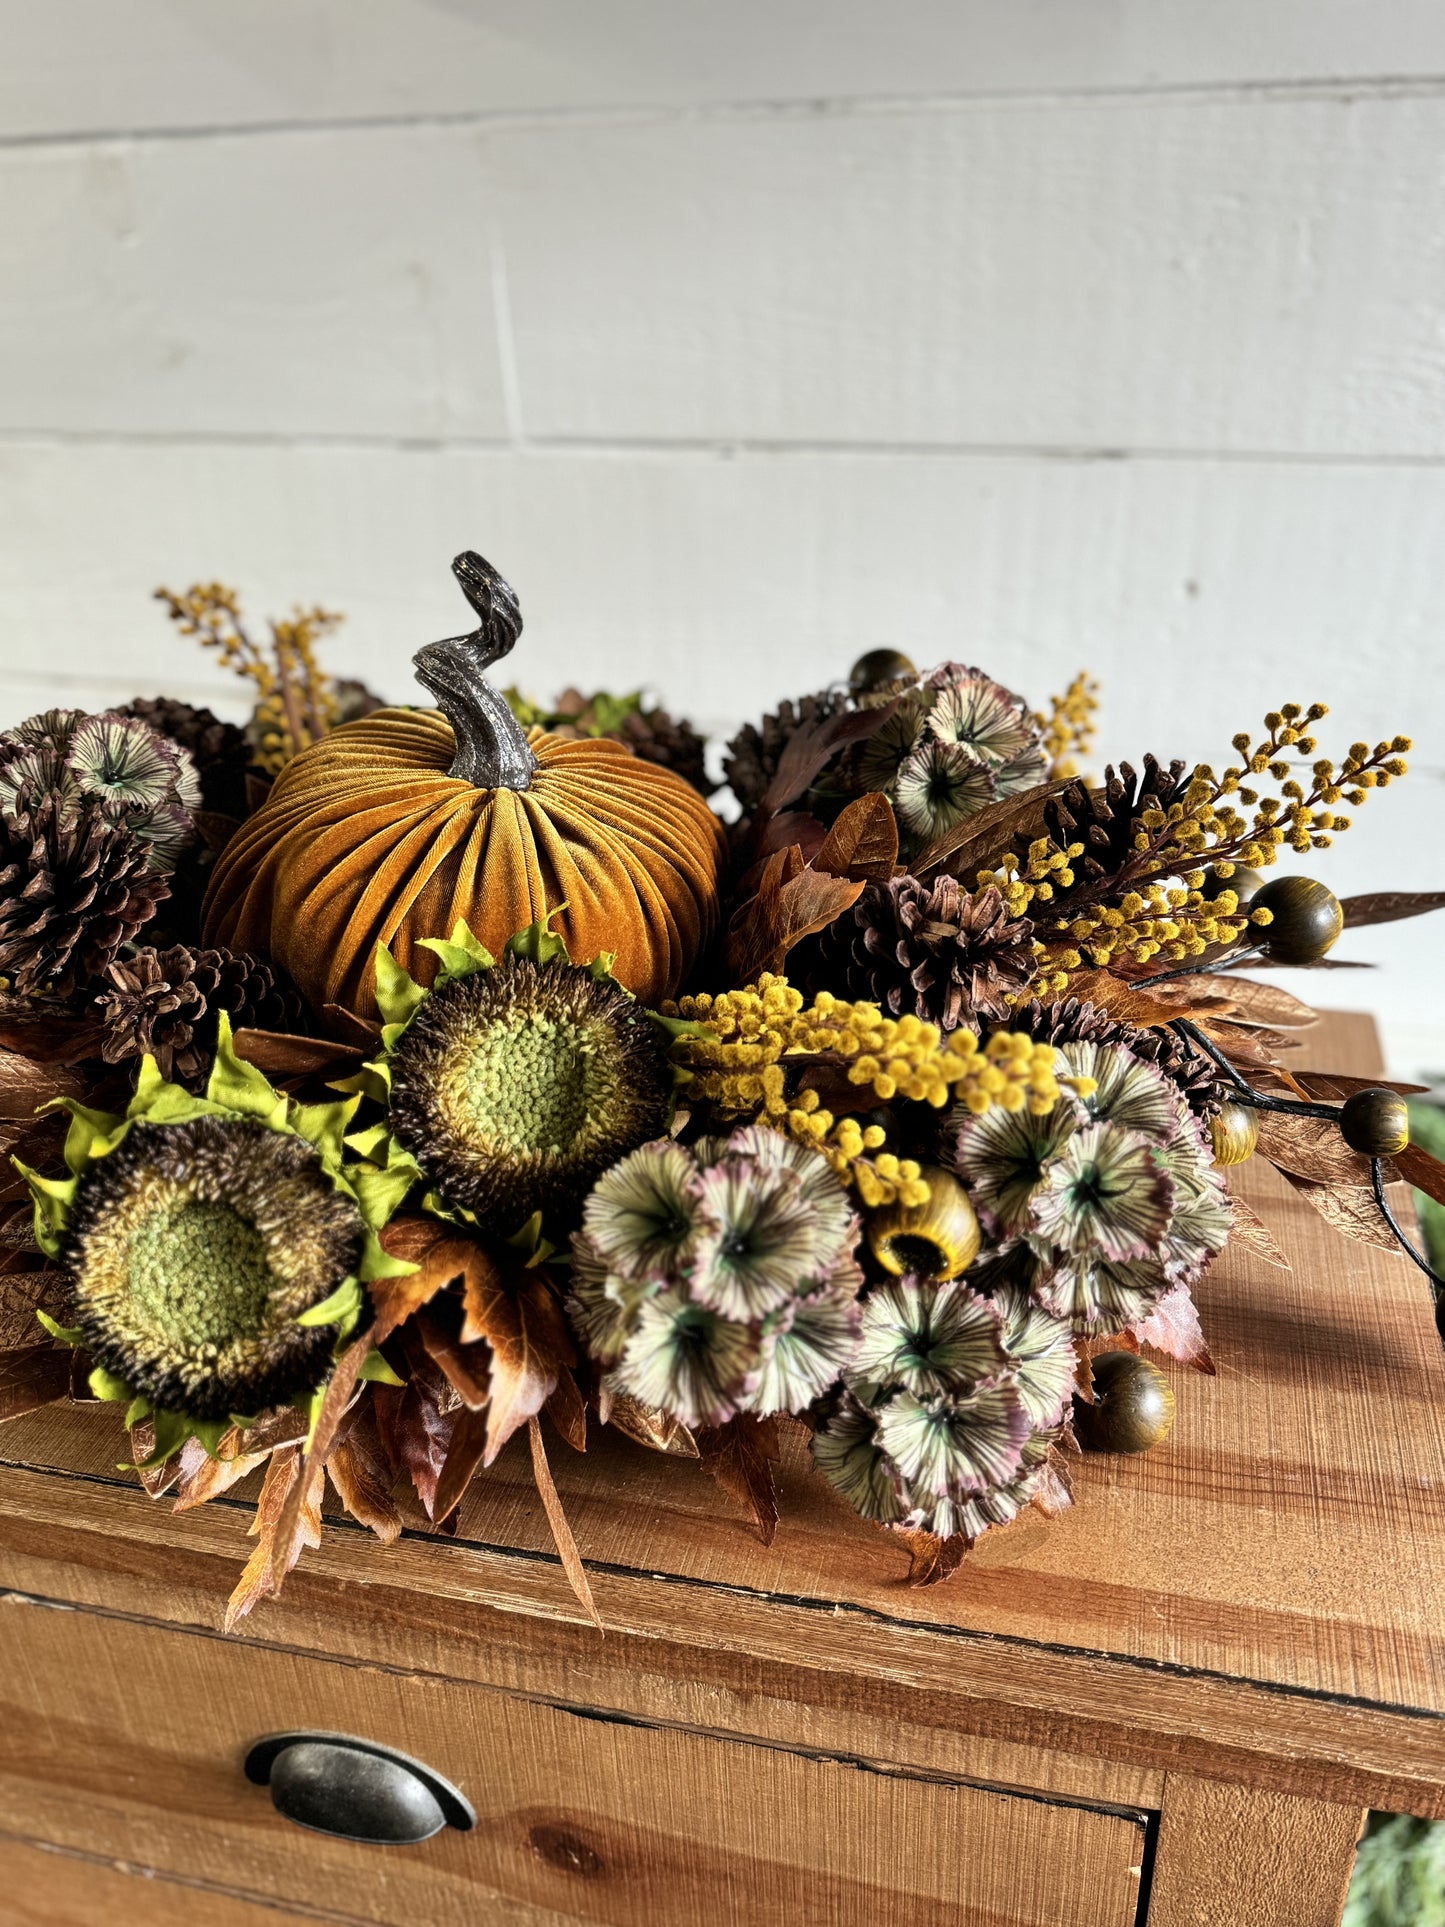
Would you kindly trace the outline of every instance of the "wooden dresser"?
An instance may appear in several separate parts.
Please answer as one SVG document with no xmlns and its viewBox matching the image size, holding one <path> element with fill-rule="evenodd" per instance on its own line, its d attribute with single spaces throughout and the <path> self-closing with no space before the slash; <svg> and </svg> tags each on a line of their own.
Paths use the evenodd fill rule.
<svg viewBox="0 0 1445 1927">
<path fill-rule="evenodd" d="M 248 1504 L 228 1497 L 179 1518 L 119 1475 L 113 1413 L 55 1409 L 0 1430 L 0 1919 L 17 1927 L 132 1920 L 257 1927 L 304 1919 L 443 1927 L 595 1921 L 622 1927 L 891 1927 L 1323 1927 L 1337 1920 L 1365 1807 L 1445 1817 L 1445 1372 L 1423 1277 L 1404 1260 L 1338 1240 L 1265 1166 L 1247 1167 L 1242 1187 L 1294 1255 L 1290 1273 L 1240 1250 L 1215 1269 L 1198 1295 L 1220 1377 L 1183 1379 L 1173 1439 L 1143 1460 L 1085 1460 L 1071 1513 L 992 1534 L 947 1586 L 904 1590 L 905 1559 L 793 1460 L 782 1471 L 783 1523 L 771 1552 L 758 1545 L 695 1467 L 600 1440 L 584 1459 L 553 1448 L 558 1480 L 608 1632 L 583 1623 L 550 1545 L 521 1442 L 514 1442 L 449 1541 L 410 1531 L 390 1550 L 338 1518 L 274 1600 L 223 1638 L 222 1607 L 247 1551 Z M 360 1846 L 294 1827 L 241 1771 L 250 1741 L 292 1727 L 336 1730 L 402 1748 L 457 1783 L 477 1809 L 477 1827 L 404 1847 Z M 1310 1054 L 1344 1071 L 1379 1067 L 1368 1021 L 1331 1018 Z"/>
</svg>

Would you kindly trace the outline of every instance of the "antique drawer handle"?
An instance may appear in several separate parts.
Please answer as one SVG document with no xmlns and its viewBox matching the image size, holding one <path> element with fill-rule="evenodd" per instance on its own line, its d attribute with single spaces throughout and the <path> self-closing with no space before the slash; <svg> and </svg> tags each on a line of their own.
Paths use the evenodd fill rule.
<svg viewBox="0 0 1445 1927">
<path fill-rule="evenodd" d="M 393 1749 L 339 1733 L 298 1731 L 265 1736 L 252 1745 L 245 1760 L 245 1775 L 255 1785 L 269 1785 L 275 1810 L 298 1825 L 345 1839 L 368 1843 L 407 1844 L 422 1842 L 447 1825 L 465 1831 L 475 1826 L 475 1810 L 453 1785 L 424 1764 Z"/>
</svg>

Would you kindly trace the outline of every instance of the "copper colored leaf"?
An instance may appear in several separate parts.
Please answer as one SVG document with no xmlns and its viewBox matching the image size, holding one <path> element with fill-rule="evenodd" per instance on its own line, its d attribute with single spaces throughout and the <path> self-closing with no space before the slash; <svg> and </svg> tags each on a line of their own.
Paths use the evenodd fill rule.
<svg viewBox="0 0 1445 1927">
<path fill-rule="evenodd" d="M 1047 1518 L 1056 1517 L 1072 1505 L 1072 1478 L 1066 1459 L 1056 1447 L 1051 1446 L 1044 1463 L 1039 1470 L 1034 1490 L 1031 1496 L 1031 1504 Z M 1078 1450 L 1071 1431 L 1066 1428 L 1066 1437 L 1071 1449 Z"/>
<path fill-rule="evenodd" d="M 363 1018 L 335 1003 L 328 1002 L 321 1006 L 320 1017 L 329 1034 L 338 1041 L 358 1048 L 366 1056 L 374 1055 L 380 1045 L 381 1025 L 376 1021 Z"/>
<path fill-rule="evenodd" d="M 150 1418 L 143 1418 L 130 1428 L 129 1437 L 132 1462 L 137 1468 L 137 1477 L 144 1491 L 151 1498 L 159 1498 L 179 1482 L 182 1469 L 181 1453 L 176 1453 L 159 1464 L 147 1465 L 156 1448 L 155 1430 Z"/>
<path fill-rule="evenodd" d="M 1347 1075 L 1342 1073 L 1303 1070 L 1293 1073 L 1292 1081 L 1312 1097 L 1327 1100 L 1341 1100 L 1359 1091 L 1367 1089 L 1387 1089 L 1402 1095 L 1420 1094 L 1428 1090 L 1430 1086 L 1395 1082 L 1382 1077 L 1370 1078 Z"/>
<path fill-rule="evenodd" d="M 1016 839 L 1036 836 L 1042 828 L 1046 804 L 1069 786 L 1064 780 L 1041 784 L 1005 798 L 974 814 L 927 845 L 910 866 L 912 874 L 927 882 L 944 871 L 969 885 L 980 868 L 993 868 Z"/>
<path fill-rule="evenodd" d="M 320 1502 L 324 1474 L 319 1464 L 302 1480 L 298 1445 L 281 1446 L 271 1457 L 250 1534 L 258 1541 L 229 1600 L 223 1626 L 227 1632 L 263 1598 L 279 1591 L 286 1574 L 294 1567 L 305 1545 L 319 1546 L 321 1529 Z M 289 1513 L 293 1523 L 284 1541 L 280 1531 L 283 1513 Z M 287 1504 L 300 1481 L 300 1494 L 294 1506 Z"/>
<path fill-rule="evenodd" d="M 1271 1265 L 1288 1270 L 1292 1269 L 1290 1260 L 1264 1222 L 1249 1204 L 1232 1192 L 1233 1220 L 1231 1238 L 1246 1246 Z"/>
<path fill-rule="evenodd" d="M 440 1521 L 450 1520 L 476 1472 L 481 1468 L 486 1446 L 487 1431 L 485 1414 L 464 1407 L 454 1418 L 434 1498 L 434 1517 Z"/>
<path fill-rule="evenodd" d="M 1361 1187 L 1370 1186 L 1370 1160 L 1348 1148 L 1335 1121 L 1258 1111 L 1258 1153 L 1285 1172 L 1317 1183 Z M 1387 1182 L 1395 1176 L 1391 1166 L 1384 1168 Z"/>
<path fill-rule="evenodd" d="M 768 877 L 789 853 L 783 851 L 770 858 L 759 893 L 741 905 L 729 925 L 726 942 L 726 963 L 735 983 L 751 984 L 765 971 L 782 972 L 788 952 L 802 939 L 821 930 L 854 904 L 866 885 L 804 867 L 783 883 Z"/>
<path fill-rule="evenodd" d="M 374 1331 L 368 1327 L 352 1340 L 334 1362 L 303 1453 L 300 1476 L 290 1490 L 276 1528 L 277 1557 L 286 1557 L 283 1573 L 295 1562 L 289 1550 L 293 1543 L 299 1548 L 298 1534 L 304 1531 L 304 1510 L 314 1500 L 319 1505 L 325 1462 L 337 1435 L 343 1417 L 356 1390 L 361 1367 L 374 1342 Z"/>
<path fill-rule="evenodd" d="M 17 1053 L 33 1062 L 56 1065 L 76 1064 L 99 1055 L 104 1034 L 104 1024 L 89 1012 L 70 1009 L 49 998 L 24 996 L 0 990 L 0 1050 Z"/>
<path fill-rule="evenodd" d="M 841 747 L 871 738 L 894 714 L 896 703 L 873 709 L 844 712 L 816 720 L 797 729 L 784 747 L 774 775 L 760 805 L 760 815 L 772 815 L 800 797 Z"/>
<path fill-rule="evenodd" d="M 357 1047 L 300 1035 L 243 1027 L 234 1033 L 233 1041 L 236 1054 L 274 1081 L 315 1076 L 332 1079 L 348 1076 L 360 1068 L 364 1053 Z"/>
<path fill-rule="evenodd" d="M 529 1436 L 533 1474 L 563 1569 L 576 1597 L 599 1632 L 603 1631 L 588 1579 L 569 1526 L 548 1465 L 539 1422 L 534 1415 L 528 1420 Z"/>
<path fill-rule="evenodd" d="M 555 1291 L 534 1267 L 505 1282 L 498 1271 L 486 1278 L 478 1269 L 464 1276 L 462 1341 L 487 1340 L 492 1352 L 491 1396 L 486 1463 L 490 1467 L 510 1435 L 542 1408 L 556 1386 L 560 1373 L 575 1362 L 576 1357 Z"/>
<path fill-rule="evenodd" d="M 1130 1329 L 1139 1342 L 1180 1361 L 1207 1375 L 1215 1375 L 1216 1370 L 1206 1343 L 1192 1295 L 1187 1284 L 1177 1284 L 1162 1297 L 1147 1317 L 1134 1323 Z"/>
<path fill-rule="evenodd" d="M 403 1519 L 391 1493 L 391 1471 L 378 1435 L 370 1397 L 364 1396 L 348 1415 L 343 1430 L 327 1462 L 327 1473 L 347 1512 L 374 1532 L 383 1543 L 392 1544 L 400 1534 Z"/>
<path fill-rule="evenodd" d="M 803 860 L 811 862 L 826 840 L 827 832 L 824 825 L 811 812 L 790 810 L 766 820 L 753 846 L 757 860 L 765 860 L 767 856 L 791 846 L 797 847 Z M 749 880 L 745 875 L 739 888 L 746 889 Z M 760 865 L 755 863 L 749 875 L 754 875 Z"/>
<path fill-rule="evenodd" d="M 46 1341 L 0 1353 L 0 1422 L 18 1417 L 51 1403 L 65 1395 L 69 1389 L 71 1373 L 71 1352 Z"/>
<path fill-rule="evenodd" d="M 0 1354 L 15 1349 L 26 1349 L 40 1342 L 43 1334 L 35 1312 L 43 1310 L 62 1324 L 67 1323 L 68 1284 L 64 1273 L 53 1269 L 17 1270 L 0 1277 Z M 22 1263 L 26 1261 L 27 1254 L 15 1252 L 14 1257 Z"/>
<path fill-rule="evenodd" d="M 890 1526 L 885 1529 L 902 1544 L 909 1554 L 910 1565 L 905 1584 L 914 1588 L 932 1585 L 947 1579 L 957 1570 L 974 1542 L 960 1533 L 944 1538 L 918 1528 Z"/>
<path fill-rule="evenodd" d="M 1400 1246 L 1381 1216 L 1371 1191 L 1357 1188 L 1314 1183 L 1287 1171 L 1283 1174 L 1296 1192 L 1303 1198 L 1336 1230 L 1346 1237 L 1377 1249 L 1399 1253 Z"/>
<path fill-rule="evenodd" d="M 1394 1161 L 1402 1178 L 1438 1203 L 1445 1204 L 1445 1165 L 1418 1145 L 1410 1144 Z"/>
<path fill-rule="evenodd" d="M 741 1505 L 765 1546 L 772 1543 L 779 1517 L 771 1465 L 780 1457 L 778 1425 L 774 1417 L 761 1418 L 742 1412 L 720 1427 L 700 1430 L 695 1437 L 702 1468 L 725 1493 Z"/>
<path fill-rule="evenodd" d="M 643 1405 L 627 1393 L 613 1394 L 604 1423 L 609 1423 L 632 1441 L 651 1450 L 669 1455 L 696 1459 L 700 1456 L 698 1446 L 689 1428 L 673 1416 Z"/>
<path fill-rule="evenodd" d="M 1319 1022 L 1319 1014 L 1311 1006 L 1278 986 L 1231 975 L 1228 981 L 1229 1000 L 1235 1007 L 1235 1019 L 1249 1025 L 1269 1025 L 1286 1029 L 1311 1027 Z"/>
<path fill-rule="evenodd" d="M 1412 917 L 1445 907 L 1445 892 L 1413 892 L 1388 891 L 1345 898 L 1341 904 L 1346 929 Z"/>
<path fill-rule="evenodd" d="M 1154 988 L 1145 980 L 1133 984 L 1106 970 L 1083 970 L 1072 973 L 1069 982 L 1069 995 L 1092 1004 L 1112 1017 L 1145 1028 L 1159 1027 L 1181 1019 L 1198 1019 L 1219 1014 L 1230 1007 L 1208 980 L 1188 979 Z"/>
<path fill-rule="evenodd" d="M 447 1285 L 476 1273 L 479 1278 L 498 1278 L 498 1267 L 485 1248 L 474 1240 L 459 1235 L 435 1219 L 419 1214 L 409 1214 L 392 1219 L 379 1235 L 383 1248 L 391 1257 L 419 1266 L 415 1274 L 375 1281 L 368 1288 L 376 1318 L 376 1342 L 380 1344 Z"/>
<path fill-rule="evenodd" d="M 413 1371 L 403 1388 L 377 1384 L 371 1388 L 379 1434 L 392 1467 L 409 1479 L 429 1519 L 434 1517 L 436 1494 L 458 1412 L 466 1410 L 458 1401 L 452 1411 L 444 1411 L 430 1388 Z"/>
<path fill-rule="evenodd" d="M 893 809 L 887 797 L 875 791 L 855 799 L 838 815 L 812 861 L 814 869 L 851 880 L 885 880 L 891 877 L 898 855 L 898 831 Z"/>
<path fill-rule="evenodd" d="M 39 1107 L 62 1095 L 85 1096 L 88 1081 L 74 1071 L 52 1064 L 42 1064 L 16 1052 L 0 1049 L 0 1118 L 17 1121 L 30 1119 Z"/>
<path fill-rule="evenodd" d="M 240 819 L 222 812 L 203 809 L 192 811 L 192 820 L 207 851 L 218 856 L 241 826 Z"/>
</svg>

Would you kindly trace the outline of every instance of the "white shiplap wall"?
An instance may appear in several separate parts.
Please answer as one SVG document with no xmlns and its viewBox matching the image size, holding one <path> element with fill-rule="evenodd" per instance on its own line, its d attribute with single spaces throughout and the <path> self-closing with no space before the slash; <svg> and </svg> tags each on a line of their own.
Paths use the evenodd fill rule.
<svg viewBox="0 0 1445 1927">
<path fill-rule="evenodd" d="M 88 704 L 167 687 L 235 708 L 233 690 L 171 633 L 146 598 L 157 580 L 234 579 L 257 611 L 318 599 L 352 612 L 338 655 L 389 694 L 410 696 L 409 653 L 462 620 L 447 559 L 477 545 L 513 577 L 529 618 L 516 672 L 543 694 L 571 679 L 653 684 L 714 729 L 836 673 L 873 641 L 978 659 L 1041 698 L 1084 663 L 1105 682 L 1103 752 L 1223 757 L 1231 735 L 1280 699 L 1331 701 L 1341 742 L 1407 727 L 1418 742 L 1409 784 L 1376 799 L 1322 871 L 1341 889 L 1445 885 L 1445 7 L 1427 0 L 837 0 L 199 0 L 0 0 L 0 711 L 15 717 L 61 691 Z M 1398 1068 L 1445 1067 L 1444 919 L 1346 940 L 1388 970 L 1326 980 L 1327 995 L 1379 1009 Z"/>
</svg>

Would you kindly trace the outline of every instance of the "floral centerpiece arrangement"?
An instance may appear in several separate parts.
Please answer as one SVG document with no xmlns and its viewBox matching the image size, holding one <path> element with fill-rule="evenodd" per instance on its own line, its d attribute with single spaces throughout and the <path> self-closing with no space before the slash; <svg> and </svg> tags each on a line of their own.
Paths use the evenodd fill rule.
<svg viewBox="0 0 1445 1927">
<path fill-rule="evenodd" d="M 1068 1504 L 1070 1452 L 1144 1450 L 1168 1433 L 1176 1394 L 1145 1351 L 1213 1371 L 1191 1290 L 1232 1237 L 1274 1265 L 1289 1257 L 1227 1182 L 1229 1167 L 1262 1155 L 1345 1236 L 1413 1252 L 1386 1193 L 1402 1177 L 1445 1201 L 1445 1169 L 1410 1142 L 1402 1087 L 1287 1068 L 1290 1035 L 1314 1014 L 1268 977 L 1275 964 L 1324 968 L 1341 929 L 1438 908 L 1445 893 L 1338 898 L 1301 870 L 1264 874 L 1327 845 L 1367 796 L 1404 773 L 1405 738 L 1319 755 L 1321 707 L 1282 703 L 1221 769 L 1145 758 L 1084 778 L 1095 696 L 1084 676 L 1042 713 L 981 669 L 871 650 L 840 684 L 790 702 L 735 735 L 722 766 L 740 814 L 717 815 L 701 736 L 638 696 L 568 691 L 548 710 L 487 678 L 521 633 L 516 595 L 470 553 L 453 564 L 477 627 L 419 650 L 414 665 L 436 708 L 393 707 L 322 672 L 317 648 L 336 618 L 301 610 L 257 643 L 218 584 L 163 597 L 173 620 L 251 684 L 256 708 L 246 729 L 164 696 L 96 714 L 52 709 L 0 733 L 0 1125 L 14 1172 L 0 1189 L 0 1419 L 61 1398 L 115 1402 L 144 1489 L 189 1508 L 261 1470 L 255 1539 L 230 1619 L 273 1591 L 320 1529 L 325 1490 L 386 1541 L 410 1521 L 454 1533 L 467 1488 L 525 1431 L 540 1498 L 578 1597 L 592 1599 L 550 1472 L 543 1421 L 575 1451 L 606 1426 L 641 1448 L 697 1461 L 771 1538 L 783 1428 L 804 1436 L 817 1474 L 906 1551 L 915 1584 L 946 1576 L 984 1531 Z"/>
</svg>

